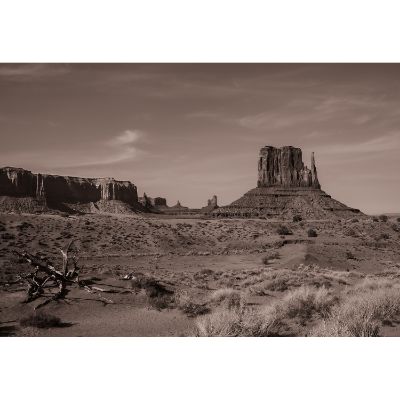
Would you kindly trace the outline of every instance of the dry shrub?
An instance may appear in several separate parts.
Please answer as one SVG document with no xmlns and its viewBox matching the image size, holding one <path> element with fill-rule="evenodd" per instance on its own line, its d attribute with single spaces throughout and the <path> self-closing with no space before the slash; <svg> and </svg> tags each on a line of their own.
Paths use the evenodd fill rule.
<svg viewBox="0 0 400 400">
<path fill-rule="evenodd" d="M 308 237 L 317 237 L 318 235 L 317 231 L 314 229 L 310 228 L 307 232 Z"/>
<path fill-rule="evenodd" d="M 199 302 L 194 300 L 192 296 L 191 296 L 186 292 L 182 292 L 175 295 L 175 304 L 177 308 L 183 312 L 189 317 L 193 317 L 206 314 L 210 311 L 209 307 L 204 303 Z"/>
<path fill-rule="evenodd" d="M 391 279 L 383 278 L 378 278 L 366 277 L 366 278 L 357 283 L 346 292 L 352 294 L 357 294 L 361 292 L 365 293 L 374 290 L 380 290 L 394 288 L 392 287 L 400 288 L 399 283 Z"/>
<path fill-rule="evenodd" d="M 287 226 L 283 225 L 282 225 L 277 228 L 277 233 L 280 235 L 292 235 L 293 233 Z"/>
<path fill-rule="evenodd" d="M 275 320 L 273 315 L 265 315 L 250 309 L 233 309 L 229 310 L 223 309 L 216 309 L 213 313 L 199 318 L 196 322 L 195 335 L 200 336 L 214 337 L 217 336 L 227 337 L 231 336 L 235 337 L 240 336 L 249 336 L 253 337 L 266 336 L 276 336 L 276 333 L 279 329 L 279 321 Z"/>
<path fill-rule="evenodd" d="M 270 279 L 265 280 L 250 287 L 251 292 L 257 295 L 267 295 L 269 291 L 286 291 L 289 287 L 288 285 L 289 281 L 289 277 L 283 274 L 275 274 L 275 276 Z"/>
<path fill-rule="evenodd" d="M 387 222 L 388 220 L 388 216 L 383 214 L 384 215 L 380 215 L 379 218 L 379 220 L 383 222 Z"/>
<path fill-rule="evenodd" d="M 337 301 L 337 298 L 333 296 L 326 288 L 301 287 L 288 293 L 282 300 L 277 302 L 270 306 L 276 315 L 281 320 L 295 318 L 299 318 L 303 324 L 310 319 L 316 314 L 322 317 L 328 317 L 330 310 Z"/>
<path fill-rule="evenodd" d="M 278 336 L 282 334 L 282 330 L 287 326 L 287 322 L 292 319 L 299 318 L 302 324 L 316 314 L 323 316 L 327 316 L 331 307 L 335 304 L 336 300 L 326 289 L 317 289 L 304 287 L 291 292 L 281 300 L 278 300 L 272 304 L 259 310 L 255 310 L 251 308 L 240 308 L 224 309 L 220 308 L 208 315 L 198 318 L 196 322 L 196 330 L 195 334 L 198 336 Z"/>
<path fill-rule="evenodd" d="M 398 285 L 390 286 L 388 282 L 385 280 L 381 282 L 373 282 L 369 281 L 359 286 L 360 292 L 351 296 L 332 310 L 331 316 L 324 321 L 321 325 L 314 330 L 311 334 L 315 336 L 378 336 L 380 327 L 383 322 L 390 321 L 400 313 L 400 293 Z"/>
<path fill-rule="evenodd" d="M 60 318 L 53 315 L 41 312 L 37 312 L 26 317 L 20 319 L 19 322 L 22 327 L 30 327 L 43 328 L 60 327 L 64 326 Z"/>
<path fill-rule="evenodd" d="M 349 227 L 344 230 L 344 234 L 347 236 L 352 237 L 359 237 L 359 233 L 354 230 L 353 228 Z"/>
<path fill-rule="evenodd" d="M 400 225 L 398 225 L 394 223 L 393 225 L 392 223 L 392 229 L 396 232 L 400 232 Z"/>
<path fill-rule="evenodd" d="M 219 306 L 229 309 L 239 309 L 244 307 L 245 301 L 244 295 L 240 292 L 236 290 L 229 288 L 224 288 L 214 291 L 210 296 L 210 303 Z"/>
<path fill-rule="evenodd" d="M 338 277 L 331 276 L 328 271 L 323 270 L 317 267 L 309 266 L 304 266 L 296 270 L 288 269 L 270 270 L 256 276 L 251 277 L 244 281 L 244 286 L 248 286 L 250 292 L 259 295 L 268 295 L 270 291 L 285 291 L 289 289 L 304 286 L 327 287 L 331 286 L 334 279 L 338 280 Z"/>
<path fill-rule="evenodd" d="M 302 216 L 300 215 L 294 215 L 293 218 L 293 222 L 298 222 L 302 221 Z"/>
</svg>

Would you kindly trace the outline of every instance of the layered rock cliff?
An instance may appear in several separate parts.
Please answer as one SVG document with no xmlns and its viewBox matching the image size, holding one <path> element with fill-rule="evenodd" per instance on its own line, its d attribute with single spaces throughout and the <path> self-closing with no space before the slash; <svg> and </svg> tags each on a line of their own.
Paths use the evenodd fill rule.
<svg viewBox="0 0 400 400">
<path fill-rule="evenodd" d="M 310 187 L 320 189 L 320 185 L 318 180 L 314 157 L 312 153 L 311 162 L 311 169 L 304 165 L 302 158 L 302 152 L 300 148 L 295 148 L 291 146 L 286 146 L 281 148 L 277 148 L 270 146 L 264 146 L 260 151 L 258 166 L 258 178 L 257 187 L 269 187 L 273 186 L 292 187 Z"/>
<path fill-rule="evenodd" d="M 32 197 L 50 203 L 84 203 L 97 202 L 101 200 L 116 200 L 121 201 L 131 206 L 138 205 L 137 187 L 129 181 L 118 181 L 112 178 L 85 178 L 40 174 L 36 174 L 20 168 L 6 167 L 0 169 L 0 196 L 23 197 Z"/>
</svg>

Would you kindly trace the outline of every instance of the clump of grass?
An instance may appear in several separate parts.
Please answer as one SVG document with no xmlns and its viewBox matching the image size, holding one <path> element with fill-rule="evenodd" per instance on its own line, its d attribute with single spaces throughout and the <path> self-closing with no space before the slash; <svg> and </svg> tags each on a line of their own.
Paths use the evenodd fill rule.
<svg viewBox="0 0 400 400">
<path fill-rule="evenodd" d="M 286 226 L 284 225 L 282 225 L 277 228 L 277 233 L 280 235 L 291 235 L 293 234 L 291 230 Z"/>
<path fill-rule="evenodd" d="M 210 303 L 214 305 L 221 306 L 228 309 L 239 309 L 244 307 L 245 301 L 244 295 L 240 291 L 230 288 L 222 288 L 215 291 L 211 293 L 210 298 Z"/>
<path fill-rule="evenodd" d="M 386 280 L 380 281 L 374 281 L 368 280 L 360 286 L 361 292 L 356 291 L 355 293 L 333 309 L 331 315 L 318 327 L 310 334 L 317 336 L 378 336 L 382 323 L 390 321 L 400 313 L 400 294 L 399 287 L 394 284 L 391 286 Z"/>
<path fill-rule="evenodd" d="M 19 322 L 22 327 L 31 327 L 42 328 L 61 327 L 64 325 L 59 317 L 41 312 L 39 312 L 20 319 Z"/>
<path fill-rule="evenodd" d="M 283 329 L 286 329 L 290 320 L 299 319 L 303 325 L 315 315 L 326 317 L 337 300 L 327 290 L 322 288 L 318 289 L 305 287 L 302 287 L 291 292 L 281 300 L 278 300 L 270 305 L 259 310 L 255 310 L 251 308 L 234 308 L 230 309 L 218 308 L 208 315 L 198 318 L 196 322 L 196 336 L 278 336 L 282 334 Z"/>
<path fill-rule="evenodd" d="M 379 220 L 383 222 L 387 222 L 388 220 L 388 216 L 383 214 L 379 216 Z"/>
<path fill-rule="evenodd" d="M 386 233 L 383 233 L 379 235 L 377 239 L 378 240 L 386 240 L 390 239 L 390 235 Z"/>
<path fill-rule="evenodd" d="M 302 219 L 301 215 L 294 215 L 293 218 L 293 222 L 298 222 L 302 221 Z"/>
<path fill-rule="evenodd" d="M 308 237 L 317 237 L 318 235 L 317 231 L 314 229 L 310 228 L 307 232 Z"/>
<path fill-rule="evenodd" d="M 275 276 L 261 282 L 257 283 L 250 288 L 251 292 L 258 295 L 264 295 L 268 294 L 268 291 L 286 291 L 289 287 L 289 279 L 287 275 L 283 274 L 275 274 Z"/>
<path fill-rule="evenodd" d="M 304 286 L 290 292 L 280 301 L 272 305 L 275 314 L 282 320 L 286 318 L 299 318 L 303 324 L 310 319 L 316 314 L 322 317 L 328 317 L 330 310 L 337 301 L 337 298 L 333 296 L 326 288 L 322 288 L 304 287 Z"/>
<path fill-rule="evenodd" d="M 352 228 L 347 228 L 344 232 L 345 235 L 347 236 L 354 237 L 358 237 L 358 233 Z"/>
<path fill-rule="evenodd" d="M 209 307 L 205 303 L 201 303 L 197 301 L 194 301 L 192 297 L 185 292 L 181 292 L 175 296 L 175 303 L 176 307 L 186 314 L 189 317 L 193 317 L 206 314 L 210 311 Z"/>
<path fill-rule="evenodd" d="M 201 317 L 196 321 L 195 334 L 197 336 L 217 337 L 242 336 L 259 337 L 272 336 L 276 336 L 279 329 L 279 321 L 275 320 L 274 315 L 268 315 L 257 312 L 252 309 L 241 309 L 243 310 L 233 309 L 229 310 L 223 309 L 219 309 L 208 315 Z"/>
</svg>

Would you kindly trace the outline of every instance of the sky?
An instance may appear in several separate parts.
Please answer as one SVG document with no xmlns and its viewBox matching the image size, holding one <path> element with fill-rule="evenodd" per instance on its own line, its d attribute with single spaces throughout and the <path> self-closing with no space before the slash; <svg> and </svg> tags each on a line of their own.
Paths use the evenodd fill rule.
<svg viewBox="0 0 400 400">
<path fill-rule="evenodd" d="M 399 213 L 400 206 L 400 64 L 0 64 L 0 166 L 15 166 L 42 173 L 89 177 L 113 177 L 119 180 L 128 180 L 137 185 L 139 195 L 166 197 L 170 206 L 179 201 L 188 207 L 201 207 L 216 193 L 220 205 L 227 205 L 256 186 L 258 153 L 264 145 L 301 147 L 304 161 L 309 167 L 311 152 L 315 152 L 316 165 L 322 189 L 339 201 L 368 213 Z"/>
</svg>

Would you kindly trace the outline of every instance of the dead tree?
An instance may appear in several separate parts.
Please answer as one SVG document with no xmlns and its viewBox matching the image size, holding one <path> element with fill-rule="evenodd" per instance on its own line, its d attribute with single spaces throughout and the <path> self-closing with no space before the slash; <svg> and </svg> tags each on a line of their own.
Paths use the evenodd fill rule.
<svg viewBox="0 0 400 400">
<path fill-rule="evenodd" d="M 26 274 L 20 275 L 20 279 L 28 282 L 27 297 L 24 302 L 30 302 L 44 295 L 47 288 L 49 292 L 51 287 L 55 287 L 59 288 L 57 292 L 35 307 L 36 309 L 45 305 L 54 300 L 64 299 L 69 290 L 68 287 L 74 285 L 91 293 L 101 292 L 106 291 L 99 288 L 92 287 L 83 280 L 79 280 L 79 274 L 82 270 L 79 266 L 77 256 L 70 257 L 69 253 L 74 240 L 71 240 L 65 249 L 60 249 L 62 256 L 62 269 L 60 270 L 55 267 L 51 261 L 44 257 L 38 257 L 25 251 L 21 253 L 14 251 L 17 255 L 35 268 L 33 272 Z M 103 297 L 98 293 L 101 301 L 105 304 L 113 302 Z"/>
</svg>

